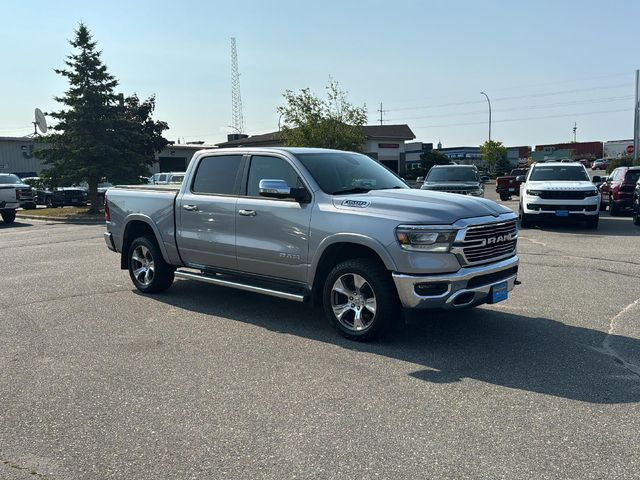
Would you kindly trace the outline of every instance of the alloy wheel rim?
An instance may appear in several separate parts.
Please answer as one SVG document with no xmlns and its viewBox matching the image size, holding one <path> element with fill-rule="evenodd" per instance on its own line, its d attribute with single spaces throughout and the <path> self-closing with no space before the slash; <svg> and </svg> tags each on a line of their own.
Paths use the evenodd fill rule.
<svg viewBox="0 0 640 480">
<path fill-rule="evenodd" d="M 131 262 L 133 274 L 136 281 L 145 286 L 150 285 L 153 280 L 155 272 L 155 267 L 153 257 L 149 249 L 143 245 L 139 245 L 134 250 L 131 258 Z"/>
<path fill-rule="evenodd" d="M 339 277 L 335 282 L 331 291 L 331 307 L 335 317 L 346 329 L 356 332 L 361 332 L 370 327 L 375 318 L 377 307 L 377 303 L 374 290 L 364 277 L 353 273 L 348 273 Z"/>
</svg>

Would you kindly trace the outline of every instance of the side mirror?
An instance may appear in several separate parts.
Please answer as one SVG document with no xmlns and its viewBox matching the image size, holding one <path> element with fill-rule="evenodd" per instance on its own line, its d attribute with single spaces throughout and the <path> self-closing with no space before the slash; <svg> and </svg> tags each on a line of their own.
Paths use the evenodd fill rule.
<svg viewBox="0 0 640 480">
<path fill-rule="evenodd" d="M 490 179 L 490 177 L 488 176 L 481 176 L 480 179 L 481 182 L 484 183 L 488 182 Z"/>
<path fill-rule="evenodd" d="M 523 175 L 518 175 L 515 180 L 518 182 L 524 182 L 525 180 L 525 176 Z"/>
<path fill-rule="evenodd" d="M 600 176 L 595 176 L 592 178 L 592 182 L 595 183 L 599 183 L 603 182 L 603 178 Z"/>
<path fill-rule="evenodd" d="M 290 188 L 284 180 L 278 179 L 262 179 L 259 183 L 259 195 L 270 198 L 280 198 L 278 199 L 292 198 L 300 202 L 308 201 L 309 195 L 305 188 Z"/>
</svg>

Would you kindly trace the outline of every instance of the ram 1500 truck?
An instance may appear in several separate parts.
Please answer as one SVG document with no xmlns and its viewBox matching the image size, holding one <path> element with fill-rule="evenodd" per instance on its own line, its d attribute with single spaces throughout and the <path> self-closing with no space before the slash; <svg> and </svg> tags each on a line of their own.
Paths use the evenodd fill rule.
<svg viewBox="0 0 640 480">
<path fill-rule="evenodd" d="M 378 162 L 362 154 L 334 150 L 295 148 L 237 148 L 200 151 L 193 157 L 181 186 L 143 186 L 115 187 L 108 189 L 105 210 L 107 229 L 104 236 L 108 248 L 121 254 L 121 268 L 127 269 L 136 288 L 148 294 L 168 289 L 175 277 L 200 281 L 297 301 L 321 304 L 330 322 L 347 338 L 361 341 L 374 338 L 399 319 L 400 307 L 419 309 L 458 309 L 504 300 L 517 282 L 517 217 L 511 210 L 483 198 L 412 189 Z"/>
</svg>

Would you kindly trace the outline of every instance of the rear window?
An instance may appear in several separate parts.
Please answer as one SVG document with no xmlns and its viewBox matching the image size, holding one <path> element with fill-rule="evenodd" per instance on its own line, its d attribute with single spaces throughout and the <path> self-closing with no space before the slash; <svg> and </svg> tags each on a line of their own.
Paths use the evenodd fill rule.
<svg viewBox="0 0 640 480">
<path fill-rule="evenodd" d="M 533 169 L 528 180 L 531 181 L 589 181 L 589 178 L 583 166 L 581 165 L 570 165 L 557 166 L 541 166 Z"/>
<path fill-rule="evenodd" d="M 193 193 L 231 195 L 235 193 L 236 180 L 242 159 L 242 155 L 220 155 L 203 158 L 198 165 L 192 187 Z"/>
<path fill-rule="evenodd" d="M 624 182 L 628 183 L 637 183 L 640 178 L 640 170 L 631 170 L 627 171 Z"/>
</svg>

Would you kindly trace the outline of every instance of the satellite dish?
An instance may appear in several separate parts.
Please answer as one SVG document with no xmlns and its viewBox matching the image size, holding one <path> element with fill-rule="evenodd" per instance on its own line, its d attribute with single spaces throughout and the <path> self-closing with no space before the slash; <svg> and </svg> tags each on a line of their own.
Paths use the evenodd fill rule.
<svg viewBox="0 0 640 480">
<path fill-rule="evenodd" d="M 47 131 L 47 125 L 45 116 L 42 111 L 38 108 L 37 109 L 36 107 L 35 112 L 34 133 L 37 134 L 37 130 L 35 129 L 36 125 L 38 130 L 39 129 L 42 134 L 45 134 Z"/>
</svg>

